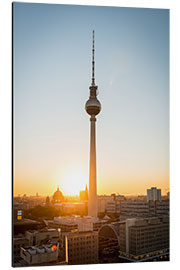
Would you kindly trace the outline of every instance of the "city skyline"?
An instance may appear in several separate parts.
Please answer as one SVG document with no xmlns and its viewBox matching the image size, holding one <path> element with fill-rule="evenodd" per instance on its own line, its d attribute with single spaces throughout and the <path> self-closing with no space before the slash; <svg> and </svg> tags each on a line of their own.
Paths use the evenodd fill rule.
<svg viewBox="0 0 180 270">
<path fill-rule="evenodd" d="M 88 97 L 89 85 L 91 81 L 91 33 L 95 28 L 96 36 L 96 81 L 99 88 L 99 96 L 102 102 L 102 113 L 98 116 L 97 149 L 97 162 L 98 166 L 97 187 L 98 194 L 110 194 L 115 192 L 122 194 L 143 194 L 146 189 L 152 186 L 158 186 L 164 195 L 169 189 L 169 10 L 131 8 L 53 5 L 14 3 L 14 10 L 14 86 L 14 191 L 16 195 L 20 193 L 32 194 L 38 192 L 44 195 L 53 194 L 54 189 L 59 186 L 64 195 L 78 195 L 88 182 L 89 164 L 89 128 L 88 117 L 84 111 L 84 104 Z"/>
</svg>

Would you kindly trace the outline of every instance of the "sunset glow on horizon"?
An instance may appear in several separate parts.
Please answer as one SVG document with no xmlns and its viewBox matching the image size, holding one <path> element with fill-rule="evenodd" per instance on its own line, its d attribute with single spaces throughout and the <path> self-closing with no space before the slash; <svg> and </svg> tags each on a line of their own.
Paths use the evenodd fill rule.
<svg viewBox="0 0 180 270">
<path fill-rule="evenodd" d="M 13 57 L 14 83 L 13 87 L 14 119 L 14 195 L 22 194 L 33 195 L 37 193 L 43 196 L 52 196 L 58 186 L 64 196 L 72 196 L 79 195 L 79 190 L 84 190 L 89 181 L 89 154 L 90 136 L 89 131 L 90 123 L 89 118 L 85 110 L 85 103 L 89 96 L 89 88 L 91 81 L 91 60 L 92 30 L 95 29 L 95 76 L 102 105 L 102 110 L 97 119 L 97 154 L 97 191 L 99 195 L 117 193 L 127 195 L 145 195 L 147 189 L 153 186 L 160 188 L 164 196 L 169 190 L 169 10 L 130 8 L 81 6 L 14 3 L 13 17 L 14 21 Z"/>
</svg>

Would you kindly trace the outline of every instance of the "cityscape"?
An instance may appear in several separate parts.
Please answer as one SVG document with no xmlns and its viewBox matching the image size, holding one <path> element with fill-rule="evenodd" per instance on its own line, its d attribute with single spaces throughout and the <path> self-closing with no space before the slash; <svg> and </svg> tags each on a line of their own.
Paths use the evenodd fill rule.
<svg viewBox="0 0 180 270">
<path fill-rule="evenodd" d="M 15 267 L 32 265 L 52 265 L 110 263 L 115 263 L 165 261 L 169 261 L 169 191 L 166 196 L 161 196 L 161 189 L 154 187 L 149 188 L 146 195 L 127 197 L 119 194 L 101 195 L 97 195 L 98 207 L 98 216 L 88 216 L 88 190 L 86 186 L 85 190 L 80 191 L 79 196 L 73 197 L 64 197 L 59 187 L 51 197 L 44 197 L 37 194 L 34 196 L 18 196 L 14 198 L 14 227 L 13 250 L 13 264 Z"/>
<path fill-rule="evenodd" d="M 25 60 L 27 48 L 22 47 L 21 39 L 25 42 L 22 34 L 25 29 L 21 25 L 21 12 L 24 21 L 27 13 L 27 23 L 32 13 L 39 19 L 39 8 L 43 19 L 55 14 L 54 21 L 60 16 L 63 23 L 61 10 L 66 13 L 82 12 L 81 7 L 89 15 L 90 7 L 76 6 L 13 3 L 14 20 L 14 46 L 15 53 L 14 68 L 17 73 L 14 83 L 15 123 L 14 161 L 13 187 L 14 191 L 13 204 L 13 243 L 12 262 L 13 267 L 92 264 L 144 262 L 170 261 L 169 241 L 169 216 L 170 202 L 168 156 L 168 107 L 166 103 L 168 99 L 168 85 L 163 89 L 164 82 L 163 77 L 159 72 L 160 96 L 155 91 L 149 99 L 145 98 L 146 102 L 154 104 L 155 117 L 152 121 L 151 110 L 146 116 L 145 123 L 142 114 L 136 114 L 143 121 L 144 126 L 140 129 L 132 123 L 134 134 L 121 122 L 110 119 L 106 112 L 106 108 L 118 112 L 120 108 L 113 105 L 104 108 L 106 95 L 103 96 L 103 89 L 96 82 L 96 74 L 99 68 L 99 59 L 96 44 L 98 36 L 94 27 L 90 33 L 90 43 L 87 48 L 91 50 L 90 62 L 91 70 L 85 81 L 87 89 L 82 97 L 77 88 L 76 96 L 84 102 L 84 108 L 65 98 L 66 94 L 62 91 L 56 93 L 62 95 L 60 105 L 63 109 L 73 106 L 75 113 L 70 107 L 70 115 L 60 115 L 55 102 L 51 104 L 51 98 L 54 94 L 53 90 L 46 92 L 42 100 L 39 92 L 36 102 L 34 98 L 36 93 L 32 94 L 23 88 L 26 79 L 31 75 L 17 65 L 21 62 L 28 65 L 30 60 Z M 125 130 L 124 136 L 118 135 L 115 142 L 109 140 L 114 150 L 107 152 L 106 143 L 100 142 L 99 128 L 104 116 L 110 120 L 109 127 L 113 137 L 113 127 L 110 122 L 116 122 L 117 130 Z M 167 10 L 162 11 L 143 9 L 137 9 L 135 17 L 144 12 L 150 16 L 147 26 L 156 15 L 159 32 L 165 21 L 168 22 L 169 14 Z M 125 17 L 131 15 L 132 9 L 110 8 L 102 9 L 102 16 L 106 17 L 106 11 L 117 16 L 116 12 L 125 12 Z M 80 121 L 82 114 L 88 116 L 85 120 L 89 122 L 88 133 L 80 130 L 85 128 Z M 32 80 L 30 84 L 38 84 L 42 79 L 40 72 L 37 80 L 33 67 L 31 71 Z M 127 78 L 125 73 L 124 79 L 119 76 L 111 78 L 109 86 L 112 91 L 115 83 Z M 163 71 L 165 75 L 168 67 L 160 57 L 158 65 L 164 67 Z M 56 118 L 60 117 L 60 130 L 56 127 L 57 122 L 51 116 L 51 110 Z M 163 42 L 169 30 L 165 28 L 159 42 Z M 81 158 L 85 165 L 82 170 L 76 167 Z M 63 173 L 53 172 L 57 162 Z M 129 67 L 127 62 L 127 74 L 136 72 Z M 66 63 L 62 61 L 62 72 L 67 69 Z M 137 107 L 142 102 L 133 97 Z M 154 127 L 154 121 L 156 128 L 155 133 L 146 126 Z M 128 109 L 125 105 L 124 114 L 128 118 Z M 29 34 L 34 37 L 34 24 Z M 99 170 L 107 172 L 108 180 Z M 67 80 L 76 82 L 76 78 L 73 76 Z M 167 46 L 163 52 L 168 59 Z M 92 11 L 98 11 L 100 7 L 92 7 Z M 37 101 L 39 113 L 35 115 Z M 47 123 L 43 110 L 47 110 Z M 77 134 L 73 136 L 71 131 L 77 130 Z M 47 90 L 49 86 L 48 79 L 44 78 L 47 84 Z M 31 54 L 35 50 L 32 43 Z M 150 71 L 150 76 L 153 77 L 154 71 Z M 43 59 L 37 54 L 38 61 Z M 132 140 L 139 145 L 135 147 Z M 100 157 L 105 151 L 107 155 Z M 62 74 L 62 83 L 65 88 L 63 78 Z M 70 156 L 71 151 L 76 154 Z M 66 32 L 63 28 L 62 35 Z M 120 151 L 123 156 L 118 156 Z M 24 73 L 25 78 L 20 76 Z M 119 98 L 118 94 L 115 99 Z"/>
</svg>

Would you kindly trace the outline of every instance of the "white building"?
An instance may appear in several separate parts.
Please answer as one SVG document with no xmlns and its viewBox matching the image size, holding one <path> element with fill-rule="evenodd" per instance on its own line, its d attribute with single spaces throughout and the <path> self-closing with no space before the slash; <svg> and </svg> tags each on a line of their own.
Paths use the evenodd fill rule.
<svg viewBox="0 0 180 270">
<path fill-rule="evenodd" d="M 161 199 L 161 189 L 157 189 L 156 187 L 151 187 L 151 189 L 147 189 L 147 201 L 160 201 Z"/>
</svg>

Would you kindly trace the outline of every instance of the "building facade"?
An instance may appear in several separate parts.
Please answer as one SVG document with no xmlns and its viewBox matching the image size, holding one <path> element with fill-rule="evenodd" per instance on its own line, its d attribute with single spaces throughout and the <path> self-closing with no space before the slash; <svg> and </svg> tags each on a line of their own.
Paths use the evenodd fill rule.
<svg viewBox="0 0 180 270">
<path fill-rule="evenodd" d="M 156 218 L 152 218 L 136 219 L 137 218 L 132 219 L 128 219 L 124 222 L 120 222 L 120 251 L 121 255 L 135 256 L 142 256 L 150 254 L 154 252 L 154 254 L 157 252 L 169 249 L 169 217 L 164 217 Z"/>
<path fill-rule="evenodd" d="M 161 199 L 161 189 L 157 189 L 156 187 L 151 187 L 151 189 L 147 189 L 147 201 L 160 201 Z"/>
<path fill-rule="evenodd" d="M 44 242 L 46 243 L 48 241 L 54 239 L 58 240 L 59 238 L 59 234 L 57 230 L 52 228 L 45 228 L 41 230 L 36 230 L 26 231 L 25 236 L 28 241 L 30 246 L 34 246 L 39 245 Z"/>
<path fill-rule="evenodd" d="M 94 264 L 98 263 L 98 232 L 92 232 L 94 231 L 86 232 L 80 232 L 76 231 L 78 232 L 71 232 L 67 234 L 66 233 L 67 238 L 68 248 L 68 264 Z"/>
<path fill-rule="evenodd" d="M 131 217 L 143 217 L 160 216 L 169 215 L 169 200 L 157 201 L 153 201 L 151 200 L 147 202 L 148 201 L 136 200 L 126 200 L 122 201 L 108 201 L 106 204 L 106 212 L 110 214 L 116 214 L 120 216 Z"/>
</svg>

